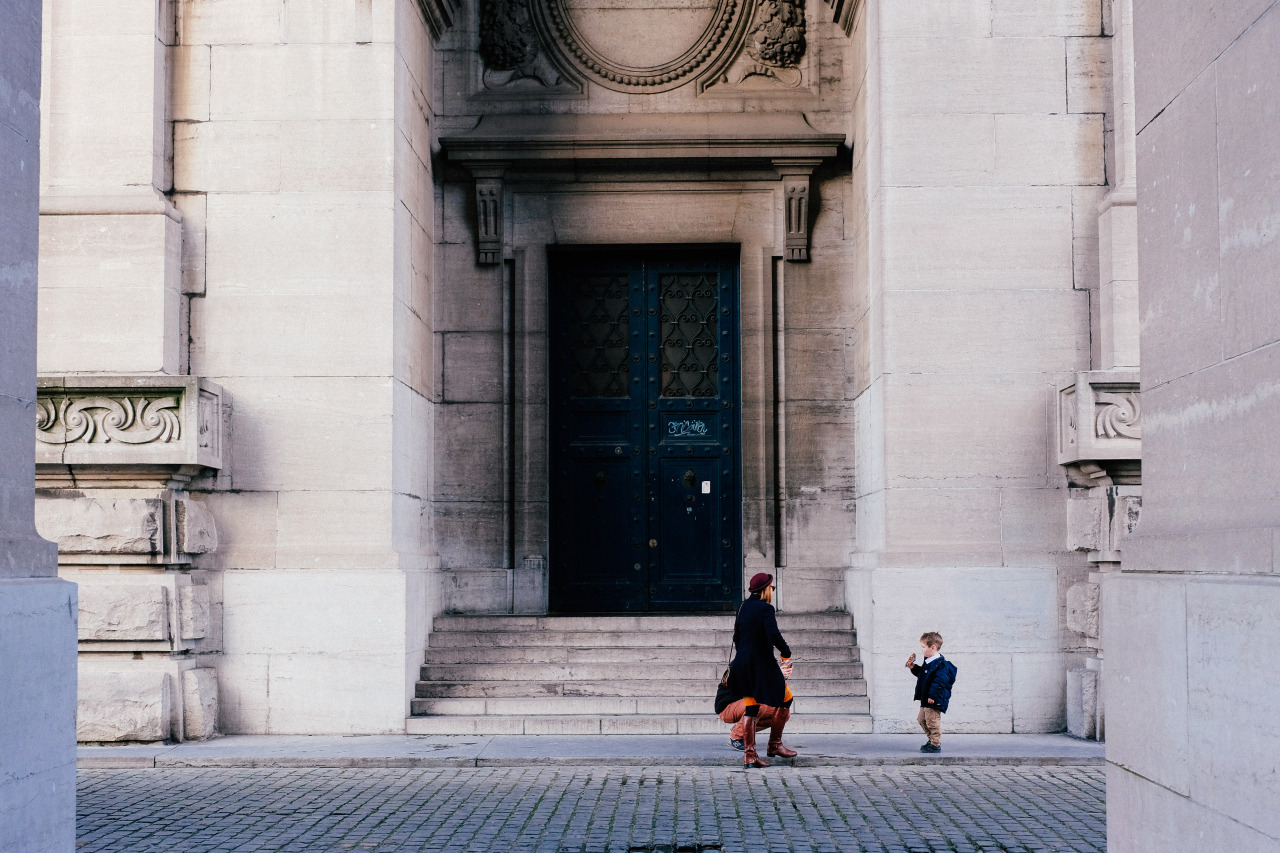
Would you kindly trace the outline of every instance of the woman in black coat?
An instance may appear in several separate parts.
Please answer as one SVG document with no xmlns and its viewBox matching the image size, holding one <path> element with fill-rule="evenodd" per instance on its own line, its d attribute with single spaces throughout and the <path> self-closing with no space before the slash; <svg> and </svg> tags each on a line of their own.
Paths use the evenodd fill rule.
<svg viewBox="0 0 1280 853">
<path fill-rule="evenodd" d="M 784 668 L 789 672 L 791 652 L 777 625 L 775 610 L 771 603 L 773 588 L 773 575 L 758 572 L 749 583 L 750 598 L 744 601 L 738 612 L 733 635 L 736 653 L 730 667 L 729 689 L 733 695 L 744 697 L 746 706 L 744 720 L 744 763 L 746 767 L 768 767 L 767 763 L 759 759 L 756 744 L 756 721 L 760 705 L 789 709 L 793 698 L 784 675 Z M 793 757 L 797 754 L 781 744 L 782 725 L 776 722 L 772 728 L 767 754 L 771 756 Z M 782 666 L 774 659 L 774 647 L 782 654 Z"/>
</svg>

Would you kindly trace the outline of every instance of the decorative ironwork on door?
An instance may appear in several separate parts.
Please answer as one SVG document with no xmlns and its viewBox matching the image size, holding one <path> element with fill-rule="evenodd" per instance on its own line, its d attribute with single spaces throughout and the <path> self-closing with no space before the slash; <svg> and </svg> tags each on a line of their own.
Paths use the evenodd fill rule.
<svg viewBox="0 0 1280 853">
<path fill-rule="evenodd" d="M 574 331 L 572 359 L 573 397 L 624 397 L 628 395 L 629 363 L 629 333 L 628 278 L 623 276 L 584 276 L 573 281 L 571 302 Z"/>
<path fill-rule="evenodd" d="M 662 392 L 663 397 L 718 397 L 717 375 L 718 339 L 718 290 L 715 276 L 663 275 L 658 277 L 660 285 Z"/>
<path fill-rule="evenodd" d="M 708 246 L 565 249 L 551 252 L 551 600 L 552 610 L 594 612 L 732 609 L 739 596 L 741 565 L 736 247 Z"/>
</svg>

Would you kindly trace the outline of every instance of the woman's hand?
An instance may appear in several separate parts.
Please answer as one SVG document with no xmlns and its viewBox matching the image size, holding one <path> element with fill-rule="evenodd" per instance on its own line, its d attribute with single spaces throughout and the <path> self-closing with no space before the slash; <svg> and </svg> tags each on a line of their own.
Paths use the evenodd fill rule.
<svg viewBox="0 0 1280 853">
<path fill-rule="evenodd" d="M 792 659 L 786 658 L 788 659 L 782 659 L 780 666 L 782 673 L 786 679 L 790 679 L 793 671 L 793 664 Z"/>
</svg>

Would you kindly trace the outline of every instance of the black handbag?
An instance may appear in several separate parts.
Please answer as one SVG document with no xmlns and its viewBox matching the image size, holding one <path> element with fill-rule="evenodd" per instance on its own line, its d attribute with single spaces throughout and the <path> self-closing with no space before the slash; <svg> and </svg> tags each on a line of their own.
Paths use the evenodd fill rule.
<svg viewBox="0 0 1280 853">
<path fill-rule="evenodd" d="M 725 708 L 739 697 L 734 697 L 730 691 L 729 685 L 730 677 L 730 668 L 726 667 L 720 680 L 718 685 L 713 704 L 716 714 L 719 715 Z M 731 641 L 729 660 L 731 665 L 735 644 Z"/>
</svg>

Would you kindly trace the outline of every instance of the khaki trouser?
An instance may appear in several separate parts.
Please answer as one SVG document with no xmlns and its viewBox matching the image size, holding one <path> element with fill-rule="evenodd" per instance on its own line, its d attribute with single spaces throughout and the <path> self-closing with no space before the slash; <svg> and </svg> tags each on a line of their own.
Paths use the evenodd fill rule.
<svg viewBox="0 0 1280 853">
<path fill-rule="evenodd" d="M 745 711 L 745 701 L 740 699 L 728 705 L 719 715 L 723 722 L 734 724 L 730 734 L 731 739 L 741 740 L 744 736 L 744 725 L 742 721 Z M 770 730 L 774 721 L 776 709 L 771 706 L 761 705 L 757 715 L 757 731 Z"/>
<path fill-rule="evenodd" d="M 927 735 L 929 743 L 936 746 L 940 745 L 941 733 L 941 712 L 927 707 L 921 707 L 917 718 L 920 725 Z"/>
</svg>

